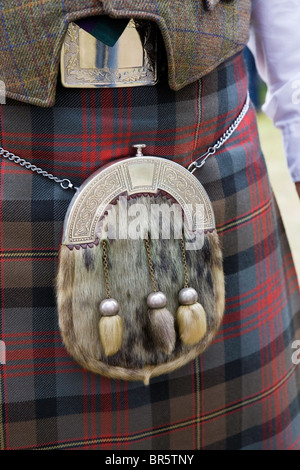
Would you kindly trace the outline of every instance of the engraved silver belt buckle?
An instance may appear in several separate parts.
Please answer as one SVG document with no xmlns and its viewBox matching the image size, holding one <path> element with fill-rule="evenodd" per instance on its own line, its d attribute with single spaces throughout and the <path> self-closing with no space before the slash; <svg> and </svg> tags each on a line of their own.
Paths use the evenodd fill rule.
<svg viewBox="0 0 300 470">
<path fill-rule="evenodd" d="M 158 79 L 157 62 L 157 26 L 150 22 L 141 21 L 132 19 L 114 46 L 110 48 L 74 23 L 70 23 L 61 52 L 61 79 L 64 86 L 70 88 L 125 87 L 155 85 Z"/>
</svg>

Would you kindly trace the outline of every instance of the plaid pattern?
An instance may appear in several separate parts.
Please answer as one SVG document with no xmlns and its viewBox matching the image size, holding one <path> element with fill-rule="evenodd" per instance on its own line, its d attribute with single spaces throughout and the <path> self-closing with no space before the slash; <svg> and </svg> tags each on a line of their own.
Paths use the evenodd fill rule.
<svg viewBox="0 0 300 470">
<path fill-rule="evenodd" d="M 7 366 L 1 366 L 0 449 L 100 449 L 104 450 L 175 449 L 300 449 L 299 369 L 292 362 L 292 341 L 300 339 L 299 292 L 295 271 L 284 231 L 268 181 L 264 160 L 260 152 L 254 111 L 252 107 L 239 129 L 222 149 L 197 173 L 213 202 L 218 229 L 224 249 L 226 282 L 226 311 L 223 326 L 209 349 L 194 361 L 171 374 L 153 379 L 147 388 L 142 384 L 110 380 L 83 370 L 67 355 L 60 338 L 53 286 L 63 221 L 72 193 L 7 161 L 1 161 L 0 183 L 1 307 L 0 338 L 5 341 L 7 349 Z M 139 141 L 147 144 L 147 153 L 166 157 L 187 165 L 219 137 L 239 113 L 246 97 L 247 81 L 243 60 L 239 55 L 206 77 L 176 92 L 170 90 L 165 79 L 154 87 L 90 90 L 63 89 L 59 85 L 56 107 L 44 109 L 10 100 L 0 108 L 1 145 L 46 169 L 79 184 L 95 170 L 112 159 L 134 153 L 131 145 Z"/>
<path fill-rule="evenodd" d="M 33 2 L 29 0 L 1 0 L 0 7 L 0 79 L 5 82 L 8 97 L 38 105 L 47 106 L 54 105 L 56 81 L 58 71 L 60 50 L 69 22 L 84 17 L 99 14 L 107 14 L 113 17 L 133 17 L 147 19 L 158 23 L 165 42 L 169 68 L 169 83 L 172 89 L 178 89 L 208 73 L 219 64 L 243 48 L 247 41 L 248 35 L 251 0 L 232 0 L 226 3 L 219 0 L 184 1 L 180 0 L 87 0 L 83 2 L 79 0 L 40 0 Z"/>
</svg>

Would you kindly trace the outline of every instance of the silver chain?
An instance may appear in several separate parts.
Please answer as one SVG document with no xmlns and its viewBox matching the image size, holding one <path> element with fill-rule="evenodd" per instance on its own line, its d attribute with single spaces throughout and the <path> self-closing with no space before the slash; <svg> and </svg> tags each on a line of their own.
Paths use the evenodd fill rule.
<svg viewBox="0 0 300 470">
<path fill-rule="evenodd" d="M 249 110 L 250 100 L 249 92 L 248 91 L 246 101 L 242 110 L 238 117 L 224 133 L 220 139 L 203 154 L 189 165 L 188 170 L 192 173 L 203 166 L 208 157 L 215 154 L 225 143 L 231 136 L 238 127 Z M 16 164 L 51 180 L 56 183 L 60 184 L 61 188 L 65 190 L 71 189 L 75 190 L 79 189 L 67 178 L 61 179 L 18 156 L 0 147 L 0 156 Z"/>
<path fill-rule="evenodd" d="M 250 103 L 250 98 L 249 91 L 247 91 L 247 95 L 245 103 L 239 115 L 226 131 L 224 133 L 220 139 L 212 146 L 207 149 L 207 151 L 189 165 L 188 169 L 192 174 L 197 169 L 201 168 L 205 163 L 208 158 L 216 153 L 218 149 L 224 145 L 225 143 L 232 135 L 239 126 L 242 121 L 247 113 L 249 109 Z"/>
<path fill-rule="evenodd" d="M 65 178 L 61 179 L 46 171 L 29 162 L 14 154 L 0 147 L 0 156 L 29 170 L 47 178 L 51 180 L 56 183 L 60 184 L 61 188 L 66 190 L 71 189 L 77 190 L 77 189 L 70 180 Z"/>
</svg>

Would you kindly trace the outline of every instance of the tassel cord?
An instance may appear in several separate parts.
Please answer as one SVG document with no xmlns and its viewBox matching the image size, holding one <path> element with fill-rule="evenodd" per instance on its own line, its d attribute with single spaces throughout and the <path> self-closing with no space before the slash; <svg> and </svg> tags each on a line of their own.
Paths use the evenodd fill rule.
<svg viewBox="0 0 300 470">
<path fill-rule="evenodd" d="M 102 240 L 103 257 L 102 258 L 103 262 L 103 266 L 105 279 L 105 285 L 107 297 L 108 299 L 111 298 L 110 287 L 109 276 L 108 265 L 107 248 L 107 244 L 106 240 Z"/>
<path fill-rule="evenodd" d="M 182 258 L 184 271 L 184 287 L 187 288 L 189 287 L 188 268 L 187 267 L 186 256 L 184 238 L 182 233 L 182 236 L 180 240 L 180 245 Z"/>
<path fill-rule="evenodd" d="M 145 243 L 148 260 L 149 270 L 150 275 L 153 289 L 153 292 L 157 292 L 158 290 L 154 272 L 153 264 L 151 254 L 149 239 L 148 237 L 145 237 Z"/>
</svg>

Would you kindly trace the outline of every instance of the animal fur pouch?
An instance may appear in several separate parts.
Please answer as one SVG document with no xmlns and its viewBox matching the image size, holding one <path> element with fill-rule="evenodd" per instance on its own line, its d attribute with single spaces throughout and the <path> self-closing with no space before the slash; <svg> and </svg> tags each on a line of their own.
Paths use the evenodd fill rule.
<svg viewBox="0 0 300 470">
<path fill-rule="evenodd" d="M 210 201 L 203 187 L 191 173 L 174 162 L 157 157 L 150 157 L 140 155 L 126 159 L 100 169 L 83 184 L 72 201 L 66 216 L 62 243 L 59 254 L 59 266 L 57 278 L 57 298 L 60 330 L 67 350 L 84 368 L 111 378 L 129 380 L 142 380 L 147 385 L 151 377 L 170 372 L 182 366 L 204 351 L 211 342 L 221 323 L 224 309 L 224 279 L 222 263 L 222 256 Z"/>
</svg>

